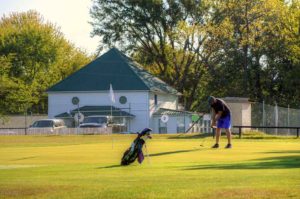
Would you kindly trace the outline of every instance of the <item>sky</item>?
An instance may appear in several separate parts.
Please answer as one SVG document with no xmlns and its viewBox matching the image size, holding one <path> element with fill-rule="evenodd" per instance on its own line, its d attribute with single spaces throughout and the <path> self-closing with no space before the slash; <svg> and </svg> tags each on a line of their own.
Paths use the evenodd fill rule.
<svg viewBox="0 0 300 199">
<path fill-rule="evenodd" d="M 49 21 L 59 27 L 62 33 L 64 33 L 66 39 L 75 44 L 75 46 L 85 50 L 88 54 L 92 54 L 96 52 L 97 47 L 99 43 L 99 37 L 91 38 L 90 34 L 92 30 L 92 26 L 87 22 L 92 21 L 89 14 L 89 10 L 92 5 L 92 0 L 0 0 L 0 14 L 1 18 L 4 14 L 7 16 L 12 12 L 21 12 L 31 10 L 35 10 L 41 14 L 44 17 L 45 21 Z"/>
</svg>

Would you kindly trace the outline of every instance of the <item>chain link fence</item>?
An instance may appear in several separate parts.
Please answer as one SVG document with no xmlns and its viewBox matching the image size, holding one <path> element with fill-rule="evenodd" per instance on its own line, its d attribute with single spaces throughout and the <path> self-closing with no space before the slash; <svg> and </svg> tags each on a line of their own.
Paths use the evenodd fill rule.
<svg viewBox="0 0 300 199">
<path fill-rule="evenodd" d="M 7 115 L 6 117 L 6 121 L 0 124 L 0 135 L 58 135 L 81 134 L 98 134 L 121 133 L 123 134 L 139 132 L 145 128 L 152 128 L 154 133 L 169 133 L 173 134 L 177 133 L 194 132 L 201 132 L 206 130 L 210 130 L 208 121 L 204 121 L 200 120 L 198 114 L 182 110 L 178 110 L 174 107 L 163 104 L 164 109 L 154 105 L 148 109 L 149 104 L 133 103 L 128 107 L 125 106 L 121 108 L 114 106 L 81 106 L 77 108 L 67 109 L 58 114 L 53 114 L 55 119 L 62 120 L 65 127 L 62 129 L 56 130 L 49 128 L 42 129 L 40 125 L 35 125 L 35 121 L 47 119 L 49 115 L 32 115 L 28 114 L 11 116 Z M 98 119 L 105 120 L 102 127 L 109 130 L 104 131 L 99 128 L 95 128 L 95 124 Z M 94 131 L 99 129 L 99 131 Z"/>
<path fill-rule="evenodd" d="M 299 127 L 300 125 L 300 109 L 295 109 L 287 107 L 281 107 L 277 105 L 270 105 L 263 103 L 253 103 L 252 105 L 251 118 L 252 120 L 251 125 L 253 126 L 278 127 Z M 268 134 L 277 135 L 295 135 L 297 130 L 295 129 L 283 129 L 269 128 L 268 129 L 263 128 L 257 130 L 262 131 Z"/>
<path fill-rule="evenodd" d="M 30 127 L 35 121 L 48 119 L 48 115 L 25 114 L 21 115 L 5 115 L 1 117 L 0 124 L 0 135 L 74 135 L 97 134 L 111 134 L 112 131 L 119 132 L 120 128 L 118 125 L 105 128 L 79 128 L 67 126 L 63 128 L 52 128 L 48 127 L 42 128 L 32 128 Z M 74 118 L 69 118 L 73 121 L 74 121 Z"/>
<path fill-rule="evenodd" d="M 111 133 L 137 132 L 147 127 L 151 127 L 155 133 L 182 133 L 187 131 L 192 132 L 202 132 L 209 133 L 211 132 L 210 123 L 210 114 L 206 114 L 198 120 L 193 118 L 196 113 L 183 111 L 175 110 L 170 107 L 158 109 L 154 106 L 149 108 L 153 114 L 151 118 L 148 111 L 143 104 L 131 104 L 129 107 L 117 108 L 113 106 L 84 106 L 77 109 L 76 108 L 61 114 L 60 119 L 63 119 L 68 129 L 58 133 L 61 134 L 85 134 L 78 130 L 78 122 L 75 116 L 79 113 L 83 114 L 85 118 L 92 116 L 107 116 L 112 118 L 110 126 L 111 130 L 108 132 L 95 132 L 96 134 Z M 248 124 L 252 126 L 271 127 L 300 127 L 300 109 L 296 109 L 274 105 L 270 105 L 263 103 L 251 103 L 251 123 Z M 35 121 L 42 119 L 48 119 L 47 115 L 24 114 L 22 115 L 7 115 L 3 121 L 0 121 L 0 134 L 17 134 L 22 135 L 27 134 L 31 134 L 29 130 L 30 125 Z M 297 129 L 281 128 L 258 128 L 257 130 L 274 135 L 289 135 L 293 136 L 297 134 Z M 167 120 L 163 122 L 163 116 L 167 115 Z M 87 129 L 89 134 L 94 130 Z M 33 134 L 40 134 L 35 130 Z M 42 134 L 47 133 L 43 129 Z M 239 109 L 243 109 L 242 105 Z M 248 119 L 250 121 L 250 113 Z M 48 133 L 53 135 L 53 132 Z"/>
</svg>

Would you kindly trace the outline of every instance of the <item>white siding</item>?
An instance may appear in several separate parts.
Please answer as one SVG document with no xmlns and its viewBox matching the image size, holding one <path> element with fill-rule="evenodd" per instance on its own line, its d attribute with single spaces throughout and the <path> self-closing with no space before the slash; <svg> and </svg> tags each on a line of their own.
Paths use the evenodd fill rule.
<svg viewBox="0 0 300 199">
<path fill-rule="evenodd" d="M 152 114 L 158 110 L 160 108 L 164 108 L 168 109 L 177 110 L 178 104 L 178 97 L 175 95 L 166 94 L 156 93 L 150 92 L 149 97 L 149 101 L 150 117 L 152 117 Z M 155 103 L 154 96 L 157 95 L 157 105 L 155 105 Z"/>
<path fill-rule="evenodd" d="M 152 117 L 151 122 L 151 127 L 153 131 L 153 133 L 159 133 L 159 117 Z"/>
<path fill-rule="evenodd" d="M 160 108 L 164 108 L 168 109 L 177 110 L 178 104 L 178 96 L 174 95 L 158 93 L 150 92 L 149 95 L 149 110 L 150 124 L 150 128 L 154 129 L 153 130 L 153 132 L 158 133 L 159 131 L 158 127 L 159 125 L 159 117 L 153 117 L 153 113 L 154 113 Z M 168 122 L 167 127 L 168 133 L 176 133 L 177 131 L 177 127 L 176 122 L 172 119 Z M 157 105 L 155 105 L 155 95 L 157 95 Z"/>
<path fill-rule="evenodd" d="M 177 117 L 169 117 L 169 119 L 167 123 L 167 125 L 168 133 L 172 133 L 173 134 L 177 133 Z"/>
<path fill-rule="evenodd" d="M 251 126 L 251 103 L 245 103 L 243 104 L 242 105 L 243 121 L 242 125 L 247 126 Z"/>
<path fill-rule="evenodd" d="M 167 128 L 167 133 L 170 134 L 175 134 L 177 133 L 178 121 L 177 123 L 178 118 L 180 118 L 184 120 L 185 126 L 185 131 L 188 130 L 192 123 L 191 118 L 190 116 L 169 116 L 169 119 L 167 123 L 166 122 Z M 152 119 L 152 128 L 154 133 L 159 133 L 159 123 L 160 117 L 156 116 L 155 115 Z"/>
<path fill-rule="evenodd" d="M 251 103 L 247 102 L 248 103 L 236 102 L 227 102 L 227 104 L 229 107 L 231 111 L 232 119 L 232 126 L 239 125 L 251 125 Z"/>
<path fill-rule="evenodd" d="M 145 91 L 144 92 L 132 91 L 125 92 L 123 91 L 114 91 L 116 103 L 112 105 L 136 116 L 131 120 L 129 130 L 134 132 L 139 131 L 146 127 L 149 127 L 149 92 Z M 90 93 L 92 92 L 57 93 L 48 93 L 48 101 L 49 105 L 48 112 L 48 117 L 53 118 L 54 116 L 77 108 L 77 106 L 73 105 L 71 99 L 76 96 L 80 99 L 79 105 L 80 107 L 85 106 L 108 106 L 112 104 L 109 97 L 109 91 L 106 92 L 97 92 Z M 119 98 L 124 95 L 127 99 L 127 104 L 119 104 Z"/>
<path fill-rule="evenodd" d="M 242 125 L 243 119 L 242 103 L 238 103 L 226 102 L 229 107 L 231 111 L 231 124 L 232 126 L 237 125 Z"/>
</svg>

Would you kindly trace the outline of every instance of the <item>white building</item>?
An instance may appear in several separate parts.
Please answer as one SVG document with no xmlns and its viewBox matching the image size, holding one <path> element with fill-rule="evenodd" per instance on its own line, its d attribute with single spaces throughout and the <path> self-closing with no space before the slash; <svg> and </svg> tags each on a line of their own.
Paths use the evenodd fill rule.
<svg viewBox="0 0 300 199">
<path fill-rule="evenodd" d="M 232 126 L 251 126 L 252 123 L 251 118 L 251 103 L 248 98 L 234 97 L 225 97 L 223 99 L 229 107 L 231 111 L 232 119 Z M 250 129 L 243 128 L 242 131 L 245 131 Z"/>
<path fill-rule="evenodd" d="M 185 132 L 192 124 L 192 113 L 178 110 L 178 100 L 179 92 L 145 70 L 138 64 L 115 48 L 113 48 L 98 58 L 47 90 L 48 96 L 48 118 L 63 118 L 69 126 L 74 125 L 74 115 L 79 112 L 86 117 L 96 115 L 113 116 L 115 123 L 121 123 L 126 125 L 126 131 L 134 132 L 139 131 L 146 127 L 152 128 L 155 133 L 170 133 Z M 112 85 L 115 101 L 113 104 L 109 93 L 110 85 Z M 161 119 L 162 114 L 166 120 L 163 123 Z M 71 101 L 80 101 L 77 105 Z"/>
</svg>

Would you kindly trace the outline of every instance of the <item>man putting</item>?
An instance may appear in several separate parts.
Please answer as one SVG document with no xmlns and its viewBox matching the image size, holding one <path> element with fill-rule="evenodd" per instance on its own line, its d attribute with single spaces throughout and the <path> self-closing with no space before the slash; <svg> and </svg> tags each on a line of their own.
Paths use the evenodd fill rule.
<svg viewBox="0 0 300 199">
<path fill-rule="evenodd" d="M 216 144 L 211 148 L 219 148 L 219 142 L 221 134 L 221 129 L 223 128 L 225 129 L 228 141 L 228 143 L 225 148 L 232 148 L 231 141 L 231 130 L 230 132 L 231 124 L 231 113 L 229 108 L 223 100 L 216 98 L 212 96 L 209 96 L 208 101 L 212 109 L 213 114 L 212 115 L 212 121 L 211 126 L 212 128 L 216 128 Z"/>
</svg>

